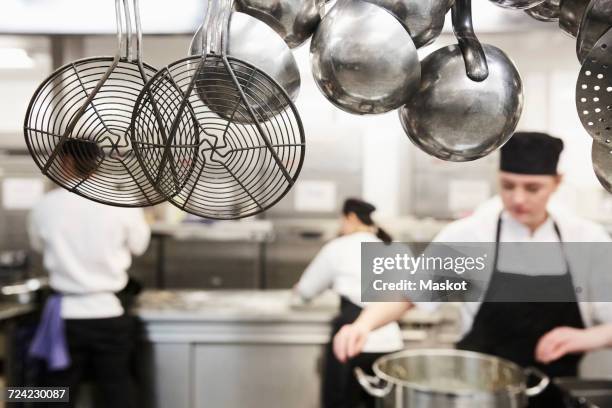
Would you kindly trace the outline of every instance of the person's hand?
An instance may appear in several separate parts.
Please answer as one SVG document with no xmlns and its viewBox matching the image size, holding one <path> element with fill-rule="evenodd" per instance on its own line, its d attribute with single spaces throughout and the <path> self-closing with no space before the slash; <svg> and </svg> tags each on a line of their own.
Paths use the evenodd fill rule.
<svg viewBox="0 0 612 408">
<path fill-rule="evenodd" d="M 333 345 L 334 353 L 340 362 L 344 362 L 353 357 L 360 354 L 371 330 L 357 322 L 355 323 L 343 326 L 335 336 L 333 340 Z"/>
<path fill-rule="evenodd" d="M 559 327 L 552 330 L 540 338 L 535 351 L 535 356 L 537 361 L 547 364 L 556 360 L 568 354 L 585 352 L 595 350 L 604 347 L 607 340 L 603 333 L 600 333 L 597 327 L 593 327 L 588 329 L 580 329 L 569 327 Z"/>
</svg>

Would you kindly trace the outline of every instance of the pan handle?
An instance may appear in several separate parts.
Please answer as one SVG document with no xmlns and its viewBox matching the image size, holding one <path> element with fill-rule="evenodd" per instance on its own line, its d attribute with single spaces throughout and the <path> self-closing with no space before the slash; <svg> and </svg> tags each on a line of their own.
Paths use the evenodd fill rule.
<svg viewBox="0 0 612 408">
<path fill-rule="evenodd" d="M 474 32 L 472 21 L 472 13 L 471 0 L 455 0 L 452 10 L 452 17 L 453 29 L 464 58 L 467 76 L 472 80 L 478 82 L 484 81 L 488 77 L 489 72 L 485 54 L 481 44 Z"/>
<path fill-rule="evenodd" d="M 323 19 L 326 13 L 326 0 L 316 0 L 315 3 L 317 9 L 321 20 Z"/>
<path fill-rule="evenodd" d="M 393 387 L 393 383 L 386 383 L 382 380 L 377 377 L 367 375 L 360 367 L 356 367 L 354 370 L 355 375 L 359 383 L 369 395 L 379 398 L 383 398 L 387 396 L 391 391 Z"/>
<path fill-rule="evenodd" d="M 527 388 L 524 393 L 529 397 L 537 396 L 538 395 L 547 388 L 550 383 L 550 378 L 545 374 L 539 370 L 533 367 L 527 367 L 524 369 L 524 373 L 527 377 L 532 376 L 537 377 L 541 380 L 535 386 Z"/>
</svg>

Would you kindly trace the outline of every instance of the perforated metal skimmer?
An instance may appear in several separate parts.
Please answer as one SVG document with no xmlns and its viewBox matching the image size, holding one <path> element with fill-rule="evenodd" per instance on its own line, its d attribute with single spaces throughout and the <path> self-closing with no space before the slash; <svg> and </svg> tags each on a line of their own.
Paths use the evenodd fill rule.
<svg viewBox="0 0 612 408">
<path fill-rule="evenodd" d="M 176 206 L 195 215 L 216 219 L 236 219 L 256 214 L 269 208 L 281 199 L 295 183 L 301 169 L 305 150 L 304 130 L 297 110 L 283 88 L 264 72 L 252 65 L 226 54 L 229 22 L 232 0 L 209 0 L 204 25 L 206 29 L 202 39 L 203 55 L 190 57 L 174 62 L 158 72 L 146 85 L 137 102 L 133 116 L 132 143 L 149 180 Z M 163 117 L 162 129 L 158 129 L 151 106 L 154 101 Z"/>
<path fill-rule="evenodd" d="M 155 74 L 156 70 L 141 62 L 141 33 L 138 0 L 133 1 L 136 29 L 136 51 L 133 50 L 131 13 L 127 0 L 115 0 L 118 46 L 115 57 L 98 57 L 79 60 L 68 64 L 58 69 L 41 84 L 31 99 L 26 115 L 24 126 L 25 139 L 29 150 L 36 163 L 43 173 L 61 186 L 88 199 L 115 206 L 138 207 L 156 204 L 165 199 L 147 179 L 138 162 L 131 147 L 128 134 L 134 104 L 147 80 Z M 71 145 L 69 159 L 65 148 Z"/>
<path fill-rule="evenodd" d="M 612 29 L 609 29 L 597 42 L 584 61 L 576 85 L 576 105 L 581 122 L 591 137 L 599 143 L 608 144 L 612 142 Z"/>
</svg>

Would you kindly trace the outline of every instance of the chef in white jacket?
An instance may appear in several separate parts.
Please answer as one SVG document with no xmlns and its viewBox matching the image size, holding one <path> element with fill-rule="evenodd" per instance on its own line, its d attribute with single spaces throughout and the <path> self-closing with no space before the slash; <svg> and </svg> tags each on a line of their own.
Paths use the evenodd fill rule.
<svg viewBox="0 0 612 408">
<path fill-rule="evenodd" d="M 612 303 L 596 302 L 588 296 L 597 290 L 612 290 L 612 288 L 598 288 L 596 282 L 585 281 L 586 278 L 609 280 L 604 269 L 598 275 L 572 274 L 578 265 L 566 256 L 562 242 L 610 242 L 610 237 L 601 226 L 568 213 L 555 209 L 548 201 L 562 180 L 557 171 L 558 158 L 564 146 L 561 140 L 542 133 L 517 133 L 502 147 L 499 178 L 500 198 L 488 203 L 469 217 L 450 224 L 435 238 L 435 242 L 478 242 L 495 243 L 496 255 L 491 267 L 492 274 L 483 298 L 478 302 L 462 303 L 463 337 L 457 348 L 484 352 L 511 360 L 523 366 L 536 366 L 551 376 L 575 376 L 582 353 L 603 346 L 612 339 Z M 397 303 L 378 304 L 366 309 L 354 324 L 343 327 L 335 339 L 335 352 L 341 361 L 361 351 L 369 331 L 395 319 L 414 305 L 409 301 Z M 529 259 L 522 262 L 505 258 L 499 250 L 499 242 L 539 242 L 558 243 L 558 255 L 550 259 L 545 270 L 526 269 Z M 494 302 L 490 295 L 500 288 L 515 294 L 526 289 L 540 293 L 553 290 L 568 302 Z M 530 400 L 529 407 L 551 407 L 562 406 L 553 388 L 549 387 L 543 394 Z M 438 306 L 432 303 L 419 303 L 419 307 L 432 308 Z M 575 287 L 589 289 L 576 292 Z"/>
<path fill-rule="evenodd" d="M 325 290 L 330 288 L 341 296 L 340 313 L 333 322 L 333 335 L 344 325 L 351 323 L 358 317 L 364 305 L 361 301 L 361 272 L 360 263 L 362 242 L 391 242 L 391 237 L 382 229 L 375 224 L 371 216 L 375 209 L 373 205 L 358 199 L 347 199 L 343 206 L 341 222 L 341 236 L 326 244 L 306 269 L 296 287 L 298 294 L 305 300 L 310 300 Z M 374 407 L 374 401 L 360 387 L 353 374 L 353 368 L 359 366 L 369 373 L 374 360 L 384 354 L 404 348 L 398 324 L 394 321 L 386 324 L 368 334 L 361 352 L 346 363 L 341 362 L 334 356 L 331 341 L 326 350 L 324 371 L 322 385 L 322 399 L 324 408 L 352 408 L 364 405 Z"/>
<path fill-rule="evenodd" d="M 47 194 L 31 211 L 29 223 L 29 233 L 32 247 L 42 252 L 44 265 L 49 275 L 49 282 L 54 294 L 48 302 L 43 318 L 47 318 L 40 325 L 30 354 L 47 361 L 47 371 L 43 382 L 48 386 L 70 387 L 70 407 L 76 402 L 79 383 L 89 369 L 104 407 L 134 407 L 132 381 L 130 375 L 130 356 L 133 348 L 134 322 L 117 296 L 128 284 L 127 270 L 131 263 L 131 256 L 142 254 L 149 245 L 150 230 L 141 209 L 126 209 L 99 204 L 62 189 L 55 189 Z M 69 139 L 62 146 L 58 156 L 64 172 L 78 180 L 93 175 L 100 152 L 95 144 Z M 65 347 L 67 355 L 61 350 Z"/>
</svg>

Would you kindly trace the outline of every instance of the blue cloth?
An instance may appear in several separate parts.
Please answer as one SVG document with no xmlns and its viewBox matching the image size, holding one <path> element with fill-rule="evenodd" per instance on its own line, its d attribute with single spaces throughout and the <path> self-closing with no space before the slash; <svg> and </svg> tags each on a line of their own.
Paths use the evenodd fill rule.
<svg viewBox="0 0 612 408">
<path fill-rule="evenodd" d="M 61 305 L 62 295 L 54 294 L 48 298 L 44 308 L 42 316 L 29 350 L 29 356 L 46 361 L 48 369 L 54 371 L 68 368 L 71 363 L 66 339 L 65 328 L 65 323 L 61 315 Z"/>
</svg>

